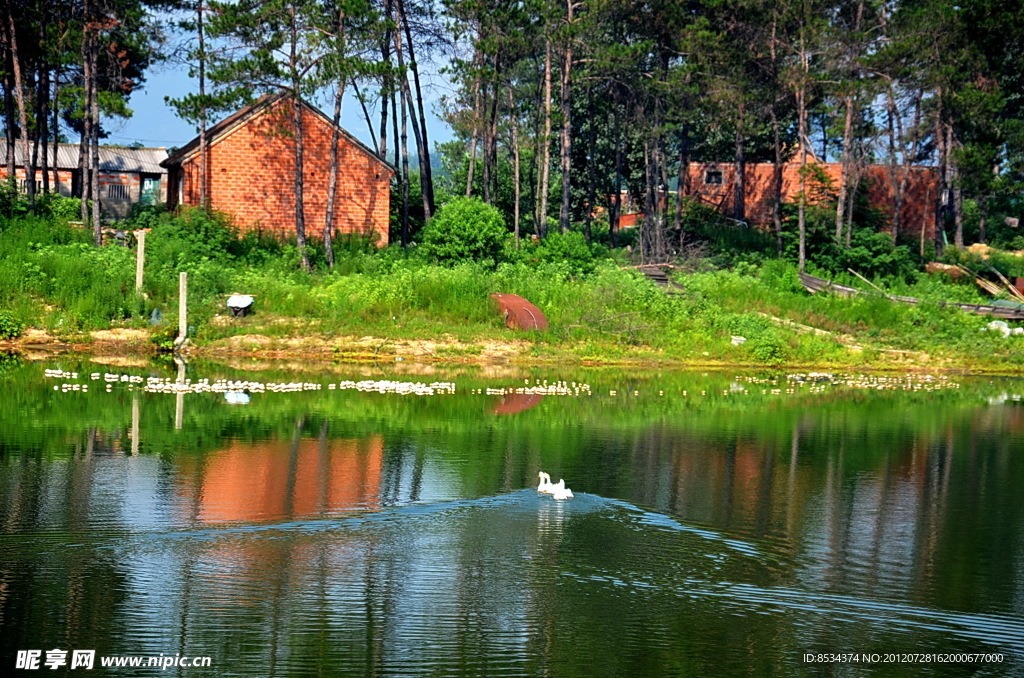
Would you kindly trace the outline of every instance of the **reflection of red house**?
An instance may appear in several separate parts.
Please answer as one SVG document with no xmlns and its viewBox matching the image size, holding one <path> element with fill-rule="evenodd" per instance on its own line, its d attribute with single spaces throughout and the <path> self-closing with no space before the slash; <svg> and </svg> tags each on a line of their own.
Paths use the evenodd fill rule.
<svg viewBox="0 0 1024 678">
<path fill-rule="evenodd" d="M 234 521 L 254 522 L 287 518 L 306 518 L 348 511 L 378 508 L 384 445 L 379 436 L 362 440 L 330 440 L 323 444 L 317 440 L 306 439 L 299 442 L 293 453 L 292 441 L 282 440 L 255 444 L 237 442 L 225 449 L 211 453 L 197 472 L 193 487 L 185 489 L 184 494 L 198 493 L 191 504 L 198 522 L 215 523 Z"/>
<path fill-rule="evenodd" d="M 295 233 L 296 219 L 294 179 L 295 155 L 295 133 L 291 112 L 292 100 L 281 96 L 268 96 L 228 117 L 208 130 L 207 197 L 212 208 L 230 214 L 238 227 L 286 236 Z M 338 156 L 339 169 L 333 227 L 336 233 L 376 235 L 379 246 L 388 241 L 390 181 L 395 170 L 371 150 L 339 127 L 340 134 Z M 333 123 L 325 114 L 305 102 L 299 102 L 302 109 L 303 145 L 303 202 L 307 234 L 322 234 L 327 204 Z M 200 204 L 200 149 L 198 137 L 176 151 L 161 164 L 168 169 L 168 207 Z"/>
</svg>

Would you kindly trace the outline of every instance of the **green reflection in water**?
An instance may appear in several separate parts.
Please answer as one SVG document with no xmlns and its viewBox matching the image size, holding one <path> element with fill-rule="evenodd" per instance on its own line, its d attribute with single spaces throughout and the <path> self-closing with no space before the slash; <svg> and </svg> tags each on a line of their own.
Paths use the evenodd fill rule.
<svg viewBox="0 0 1024 678">
<path fill-rule="evenodd" d="M 58 364 L 5 363 L 0 421 L 0 517 L 5 545 L 0 574 L 0 662 L 29 647 L 92 648 L 100 654 L 199 654 L 214 657 L 214 675 L 816 675 L 831 668 L 803 664 L 804 652 L 1003 652 L 1006 660 L 974 668 L 992 675 L 1011 675 L 1023 669 L 1024 565 L 1022 561 L 1024 413 L 1020 381 L 862 381 L 855 387 L 766 375 L 592 371 L 563 375 L 534 371 L 487 376 L 476 370 L 425 375 L 250 372 L 190 365 L 189 377 L 321 383 L 324 389 L 291 394 L 251 393 L 248 405 L 230 405 L 219 392 L 183 395 L 181 428 L 175 428 L 177 396 L 89 380 L 91 372 L 173 377 L 166 368 L 108 368 L 68 360 Z M 425 397 L 329 390 L 344 378 L 456 382 L 456 394 Z M 488 396 L 487 389 L 542 384 L 545 379 L 589 384 L 589 396 Z M 530 491 L 541 468 L 566 479 L 578 497 L 563 505 Z M 970 667 L 933 664 L 886 668 L 901 675 L 963 675 Z M 78 372 L 89 392 L 61 392 L 64 380 L 44 377 L 46 367 Z"/>
</svg>

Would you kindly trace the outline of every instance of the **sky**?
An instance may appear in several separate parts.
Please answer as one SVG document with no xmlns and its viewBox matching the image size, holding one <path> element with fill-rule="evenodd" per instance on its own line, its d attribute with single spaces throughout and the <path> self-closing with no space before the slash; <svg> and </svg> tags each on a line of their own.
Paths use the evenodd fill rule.
<svg viewBox="0 0 1024 678">
<path fill-rule="evenodd" d="M 110 133 L 105 143 L 120 145 L 128 145 L 137 141 L 148 147 L 177 147 L 185 144 L 198 134 L 196 128 L 177 117 L 173 109 L 163 101 L 166 96 L 177 98 L 197 88 L 197 82 L 188 76 L 188 67 L 184 64 L 161 63 L 150 69 L 143 87 L 132 94 L 129 104 L 135 114 L 128 120 L 108 119 L 103 122 Z M 441 96 L 450 91 L 450 86 L 445 77 L 437 73 L 438 67 L 421 64 L 424 92 L 431 151 L 436 143 L 451 140 L 451 128 L 437 116 Z M 343 102 L 342 127 L 368 145 L 373 146 L 359 102 L 351 92 L 347 91 Z M 379 118 L 370 112 L 375 125 L 379 125 Z M 329 116 L 333 111 L 322 108 Z M 410 128 L 409 135 L 411 141 L 413 135 Z"/>
</svg>

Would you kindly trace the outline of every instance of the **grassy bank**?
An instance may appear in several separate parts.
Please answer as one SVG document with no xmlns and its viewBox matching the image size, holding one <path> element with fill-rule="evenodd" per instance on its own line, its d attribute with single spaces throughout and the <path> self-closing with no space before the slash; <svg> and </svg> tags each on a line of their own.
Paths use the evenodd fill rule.
<svg viewBox="0 0 1024 678">
<path fill-rule="evenodd" d="M 179 218 L 156 214 L 142 215 L 136 225 L 150 227 L 143 295 L 134 294 L 134 250 L 116 246 L 94 249 L 87 234 L 53 217 L 25 217 L 5 220 L 0 231 L 0 339 L 48 337 L 78 345 L 96 342 L 96 330 L 133 330 L 131 337 L 148 336 L 151 350 L 167 349 L 176 331 L 178 270 L 189 272 L 189 319 L 193 351 L 307 355 L 327 359 L 422 359 L 444 361 L 506 360 L 701 365 L 904 368 L 1024 372 L 1024 338 L 980 331 L 989 320 L 940 306 L 939 300 L 982 301 L 975 289 L 922 276 L 902 276 L 888 281 L 895 291 L 924 298 L 920 307 L 901 306 L 875 296 L 853 299 L 810 295 L 801 288 L 793 264 L 764 256 L 728 259 L 691 257 L 675 275 L 683 291 L 668 295 L 629 266 L 622 253 L 587 247 L 580 238 L 555 238 L 494 260 L 437 265 L 417 251 L 393 247 L 380 251 L 364 241 L 342 242 L 334 271 L 327 271 L 314 247 L 315 273 L 299 272 L 295 247 L 251 235 L 240 239 L 223 223 L 196 211 Z M 521 295 L 543 309 L 552 327 L 543 333 L 508 330 L 488 296 L 496 291 Z M 225 295 L 234 292 L 256 295 L 256 312 L 248 318 L 229 318 L 224 305 Z"/>
</svg>

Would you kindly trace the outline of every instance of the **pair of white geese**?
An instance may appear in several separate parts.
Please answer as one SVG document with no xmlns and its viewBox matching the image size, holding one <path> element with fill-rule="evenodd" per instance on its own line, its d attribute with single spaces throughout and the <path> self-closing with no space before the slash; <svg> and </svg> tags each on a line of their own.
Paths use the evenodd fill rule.
<svg viewBox="0 0 1024 678">
<path fill-rule="evenodd" d="M 561 478 L 557 484 L 553 484 L 548 473 L 542 471 L 538 472 L 539 482 L 537 489 L 538 492 L 552 495 L 555 500 L 563 500 L 574 497 L 572 491 L 565 487 L 565 480 Z"/>
</svg>

